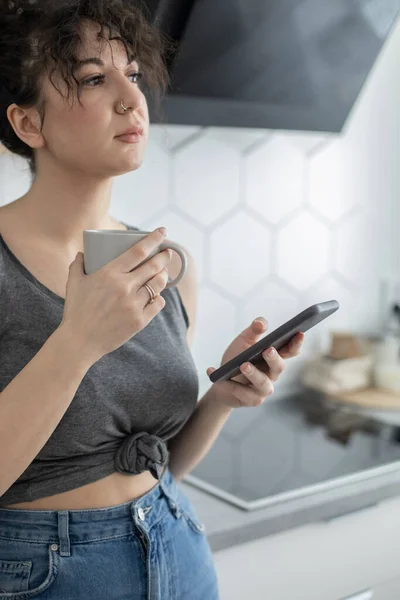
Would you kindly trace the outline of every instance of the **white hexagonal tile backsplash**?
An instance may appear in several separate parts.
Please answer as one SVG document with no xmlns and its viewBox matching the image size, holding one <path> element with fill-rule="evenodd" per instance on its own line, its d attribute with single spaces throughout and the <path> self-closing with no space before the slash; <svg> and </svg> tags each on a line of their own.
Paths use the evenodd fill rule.
<svg viewBox="0 0 400 600">
<path fill-rule="evenodd" d="M 114 180 L 110 206 L 110 210 L 115 217 L 134 225 L 165 208 L 169 205 L 171 186 L 171 157 L 154 141 L 149 141 L 144 160 L 141 166 L 135 170 L 117 177 Z"/>
<path fill-rule="evenodd" d="M 174 179 L 174 202 L 180 209 L 205 226 L 211 225 L 234 207 L 239 201 L 240 167 L 240 153 L 220 140 L 198 138 L 193 143 L 186 146 L 174 155 L 173 169 Z"/>
<path fill-rule="evenodd" d="M 299 290 L 303 290 L 311 285 L 329 269 L 329 250 L 330 232 L 326 226 L 309 213 L 304 212 L 288 223 L 279 231 L 277 243 L 277 273 L 293 287 Z"/>
<path fill-rule="evenodd" d="M 301 311 L 302 307 L 298 295 L 292 293 L 282 285 L 269 278 L 257 289 L 257 293 L 248 296 L 240 301 L 241 313 L 241 319 L 240 326 L 243 328 L 247 326 L 257 317 L 264 317 L 268 322 L 268 333 L 279 327 L 283 321 L 288 320 Z"/>
<path fill-rule="evenodd" d="M 373 232 L 370 236 L 369 222 L 363 213 L 353 215 L 340 224 L 337 228 L 334 235 L 334 265 L 336 270 L 340 273 L 351 283 L 360 286 L 368 282 L 371 275 L 367 258 L 371 245 L 374 246 Z"/>
<path fill-rule="evenodd" d="M 305 159 L 303 153 L 296 148 L 286 140 L 284 135 L 276 134 L 269 139 L 266 143 L 253 152 L 247 155 L 245 159 L 245 197 L 247 205 L 262 215 L 268 222 L 276 224 L 302 204 L 304 191 Z"/>
<path fill-rule="evenodd" d="M 350 211 L 356 204 L 364 202 L 365 197 L 361 193 L 360 178 L 365 178 L 365 173 L 360 171 L 356 157 L 352 154 L 350 149 L 345 149 L 339 138 L 327 145 L 309 159 L 308 192 L 307 198 L 309 203 L 324 216 L 334 222 Z"/>
<path fill-rule="evenodd" d="M 200 131 L 201 127 L 198 126 L 172 125 L 155 124 L 150 127 L 149 139 L 156 142 L 162 149 L 168 152 L 173 150 L 181 144 L 185 142 Z"/>
<path fill-rule="evenodd" d="M 253 218 L 241 212 L 227 220 L 210 234 L 210 254 L 209 277 L 212 282 L 221 287 L 225 288 L 227 292 L 238 297 L 244 297 L 246 293 L 269 274 L 271 249 L 269 232 Z"/>
<path fill-rule="evenodd" d="M 224 127 L 207 127 L 204 132 L 204 140 L 216 140 L 224 143 L 236 150 L 244 152 L 255 144 L 267 139 L 272 134 L 269 131 L 260 129 L 248 128 Z"/>
<path fill-rule="evenodd" d="M 325 133 L 323 134 L 316 134 L 312 132 L 285 131 L 285 137 L 286 141 L 304 154 L 308 156 L 319 152 L 333 140 L 337 138 L 337 135 Z"/>
</svg>

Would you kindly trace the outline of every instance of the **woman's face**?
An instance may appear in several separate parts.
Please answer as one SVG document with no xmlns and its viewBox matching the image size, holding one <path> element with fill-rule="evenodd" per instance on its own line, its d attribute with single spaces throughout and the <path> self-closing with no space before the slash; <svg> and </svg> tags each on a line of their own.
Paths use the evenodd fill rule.
<svg viewBox="0 0 400 600">
<path fill-rule="evenodd" d="M 102 59 L 104 67 L 93 63 L 81 66 L 75 73 L 75 77 L 81 84 L 81 105 L 76 98 L 67 100 L 66 87 L 61 78 L 55 80 L 56 85 L 63 91 L 62 97 L 48 79 L 44 82 L 45 104 L 45 116 L 42 132 L 45 143 L 43 158 L 49 153 L 56 162 L 72 170 L 95 176 L 110 177 L 137 169 L 142 164 L 147 143 L 149 124 L 148 109 L 146 99 L 139 87 L 137 73 L 140 65 L 135 61 L 128 65 L 126 52 L 123 44 L 114 39 L 109 42 L 95 39 L 99 27 L 96 23 L 86 22 L 84 32 L 84 40 L 78 55 L 79 60 L 93 57 Z M 125 143 L 115 138 L 136 124 L 143 128 L 143 135 L 138 143 Z M 122 99 L 125 107 L 133 107 L 124 113 L 120 105 Z"/>
</svg>

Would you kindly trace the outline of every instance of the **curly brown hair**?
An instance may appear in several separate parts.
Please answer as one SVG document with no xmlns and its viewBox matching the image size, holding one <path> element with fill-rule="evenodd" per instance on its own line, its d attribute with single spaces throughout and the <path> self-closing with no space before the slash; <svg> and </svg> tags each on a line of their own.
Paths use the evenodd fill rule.
<svg viewBox="0 0 400 600">
<path fill-rule="evenodd" d="M 55 88 L 61 93 L 52 78 L 54 71 L 58 73 L 65 83 L 68 91 L 67 98 L 75 91 L 80 104 L 80 90 L 78 82 L 74 76 L 74 69 L 77 64 L 77 52 L 81 43 L 82 21 L 90 20 L 101 26 L 98 37 L 106 41 L 116 39 L 122 42 L 130 60 L 138 59 L 143 76 L 140 85 L 150 93 L 154 95 L 156 110 L 160 109 L 160 101 L 170 83 L 166 61 L 168 54 L 176 51 L 176 43 L 150 23 L 147 9 L 142 0 L 0 0 L 0 141 L 10 151 L 27 159 L 32 176 L 36 174 L 34 150 L 16 135 L 8 119 L 6 112 L 9 105 L 14 102 L 21 107 L 36 107 L 40 116 L 42 127 L 45 114 L 45 106 L 41 85 L 42 77 L 47 75 Z M 108 36 L 104 36 L 104 30 L 108 31 Z"/>
</svg>

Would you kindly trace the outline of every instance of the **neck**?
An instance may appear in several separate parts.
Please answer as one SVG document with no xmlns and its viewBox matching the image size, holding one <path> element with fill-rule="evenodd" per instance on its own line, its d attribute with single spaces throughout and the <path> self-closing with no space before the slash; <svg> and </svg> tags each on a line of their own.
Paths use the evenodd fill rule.
<svg viewBox="0 0 400 600">
<path fill-rule="evenodd" d="M 20 211 L 21 221 L 29 227 L 30 232 L 47 242 L 53 243 L 58 247 L 75 247 L 80 245 L 82 241 L 82 230 L 87 229 L 96 229 L 113 228 L 114 220 L 108 214 L 113 179 L 90 178 L 85 174 L 65 175 L 46 170 L 45 174 L 37 176 L 27 194 L 23 196 L 14 202 L 14 208 Z"/>
</svg>

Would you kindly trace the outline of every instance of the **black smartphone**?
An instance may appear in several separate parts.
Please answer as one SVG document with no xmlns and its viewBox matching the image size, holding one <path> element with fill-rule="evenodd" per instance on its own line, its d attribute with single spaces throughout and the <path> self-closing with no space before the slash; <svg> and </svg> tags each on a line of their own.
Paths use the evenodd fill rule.
<svg viewBox="0 0 400 600">
<path fill-rule="evenodd" d="M 298 332 L 304 332 L 313 327 L 336 311 L 339 307 L 339 303 L 335 300 L 331 300 L 312 305 L 264 337 L 256 343 L 232 359 L 210 374 L 209 378 L 214 383 L 220 381 L 227 380 L 240 374 L 240 365 L 245 362 L 249 362 L 256 366 L 261 363 L 265 362 L 261 354 L 272 345 L 277 351 L 288 343 Z"/>
</svg>

